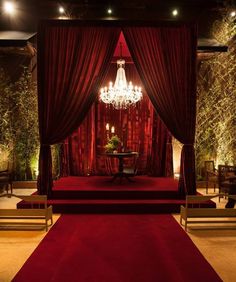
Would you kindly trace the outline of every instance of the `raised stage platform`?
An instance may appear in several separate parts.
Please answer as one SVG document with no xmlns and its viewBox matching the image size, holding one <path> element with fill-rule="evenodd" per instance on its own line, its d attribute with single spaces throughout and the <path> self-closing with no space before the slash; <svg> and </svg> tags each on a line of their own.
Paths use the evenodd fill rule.
<svg viewBox="0 0 236 282">
<path fill-rule="evenodd" d="M 65 177 L 58 180 L 54 181 L 53 194 L 53 199 L 73 198 L 86 199 L 131 199 L 129 198 L 138 199 L 175 198 L 178 198 L 178 180 L 171 178 L 152 177 L 144 176 L 137 176 L 133 178 L 131 183 L 124 178 L 120 184 L 118 179 L 114 182 L 111 181 L 113 177 L 105 176 L 75 177 L 71 176 L 69 177 Z"/>
<path fill-rule="evenodd" d="M 178 194 L 178 180 L 171 178 L 167 178 L 143 176 L 136 176 L 131 183 L 125 179 L 120 184 L 118 179 L 116 182 L 111 182 L 112 177 L 104 176 L 74 177 L 74 176 L 61 178 L 54 183 L 52 198 L 47 202 L 52 205 L 54 213 L 179 213 L 181 205 L 185 204 L 185 200 L 180 198 Z M 25 207 L 25 203 L 20 202 L 17 207 Z M 208 206 L 212 206 L 211 202 Z"/>
</svg>

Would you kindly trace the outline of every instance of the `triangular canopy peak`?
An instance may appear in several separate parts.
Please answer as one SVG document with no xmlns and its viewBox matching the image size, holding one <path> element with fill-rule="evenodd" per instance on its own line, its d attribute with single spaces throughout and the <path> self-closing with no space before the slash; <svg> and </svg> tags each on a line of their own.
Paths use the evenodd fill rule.
<svg viewBox="0 0 236 282">
<path fill-rule="evenodd" d="M 121 51 L 120 49 L 122 45 L 122 56 L 126 61 L 127 62 L 133 62 L 129 49 L 124 36 L 123 32 L 121 32 L 115 49 L 112 62 L 115 62 L 116 64 L 117 58 L 118 60 L 121 56 Z"/>
</svg>

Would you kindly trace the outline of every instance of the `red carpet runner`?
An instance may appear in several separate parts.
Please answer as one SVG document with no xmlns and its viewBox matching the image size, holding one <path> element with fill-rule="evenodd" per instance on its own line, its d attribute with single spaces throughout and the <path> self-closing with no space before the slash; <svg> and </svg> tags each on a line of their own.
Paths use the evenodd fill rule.
<svg viewBox="0 0 236 282">
<path fill-rule="evenodd" d="M 173 282 L 200 282 L 209 282 L 222 281 L 219 277 L 171 215 L 62 215 L 12 281 L 20 281 L 24 282 L 29 281 L 43 281 L 68 282 L 72 281 L 85 282 Z"/>
</svg>

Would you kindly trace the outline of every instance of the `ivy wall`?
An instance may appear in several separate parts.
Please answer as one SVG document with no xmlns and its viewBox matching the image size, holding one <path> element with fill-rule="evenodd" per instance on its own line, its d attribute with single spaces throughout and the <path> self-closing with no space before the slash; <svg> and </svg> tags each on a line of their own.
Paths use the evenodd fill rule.
<svg viewBox="0 0 236 282">
<path fill-rule="evenodd" d="M 214 38 L 219 42 L 228 46 L 228 52 L 224 53 L 216 53 L 211 55 L 208 59 L 201 62 L 198 74 L 197 105 L 196 158 L 197 173 L 199 177 L 203 176 L 204 160 L 214 160 L 216 168 L 220 164 L 236 165 L 236 25 L 235 18 L 230 17 L 227 10 L 220 21 L 215 22 L 212 32 Z"/>
<path fill-rule="evenodd" d="M 21 67 L 22 71 L 20 77 L 14 82 L 8 77 L 6 71 L 0 68 L 0 156 L 1 154 L 0 168 L 3 169 L 8 166 L 12 169 L 14 178 L 16 180 L 32 179 L 36 178 L 38 162 L 38 149 L 39 145 L 38 130 L 38 111 L 36 85 L 33 81 L 31 72 L 29 71 L 27 67 Z"/>
</svg>

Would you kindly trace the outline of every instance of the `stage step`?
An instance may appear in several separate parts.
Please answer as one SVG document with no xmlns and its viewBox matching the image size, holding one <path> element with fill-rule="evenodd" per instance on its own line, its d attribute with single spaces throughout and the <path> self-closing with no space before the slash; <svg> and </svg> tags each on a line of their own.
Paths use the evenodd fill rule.
<svg viewBox="0 0 236 282">
<path fill-rule="evenodd" d="M 180 213 L 180 206 L 184 204 L 185 200 L 170 199 L 140 200 L 118 200 L 120 199 L 112 200 L 105 199 L 95 200 L 70 200 L 55 199 L 53 200 L 48 200 L 48 204 L 53 206 L 53 212 L 56 213 L 132 213 L 136 214 L 147 213 Z M 22 201 L 16 205 L 19 208 L 30 208 L 29 204 Z M 204 206 L 212 207 L 214 205 L 211 203 Z"/>
<path fill-rule="evenodd" d="M 172 191 L 150 190 L 146 190 L 134 189 L 130 190 L 114 189 L 106 190 L 108 189 L 102 189 L 98 190 L 54 190 L 53 193 L 52 198 L 55 199 L 161 199 L 165 198 L 170 199 L 178 199 L 178 195 L 179 196 L 177 191 Z"/>
</svg>

